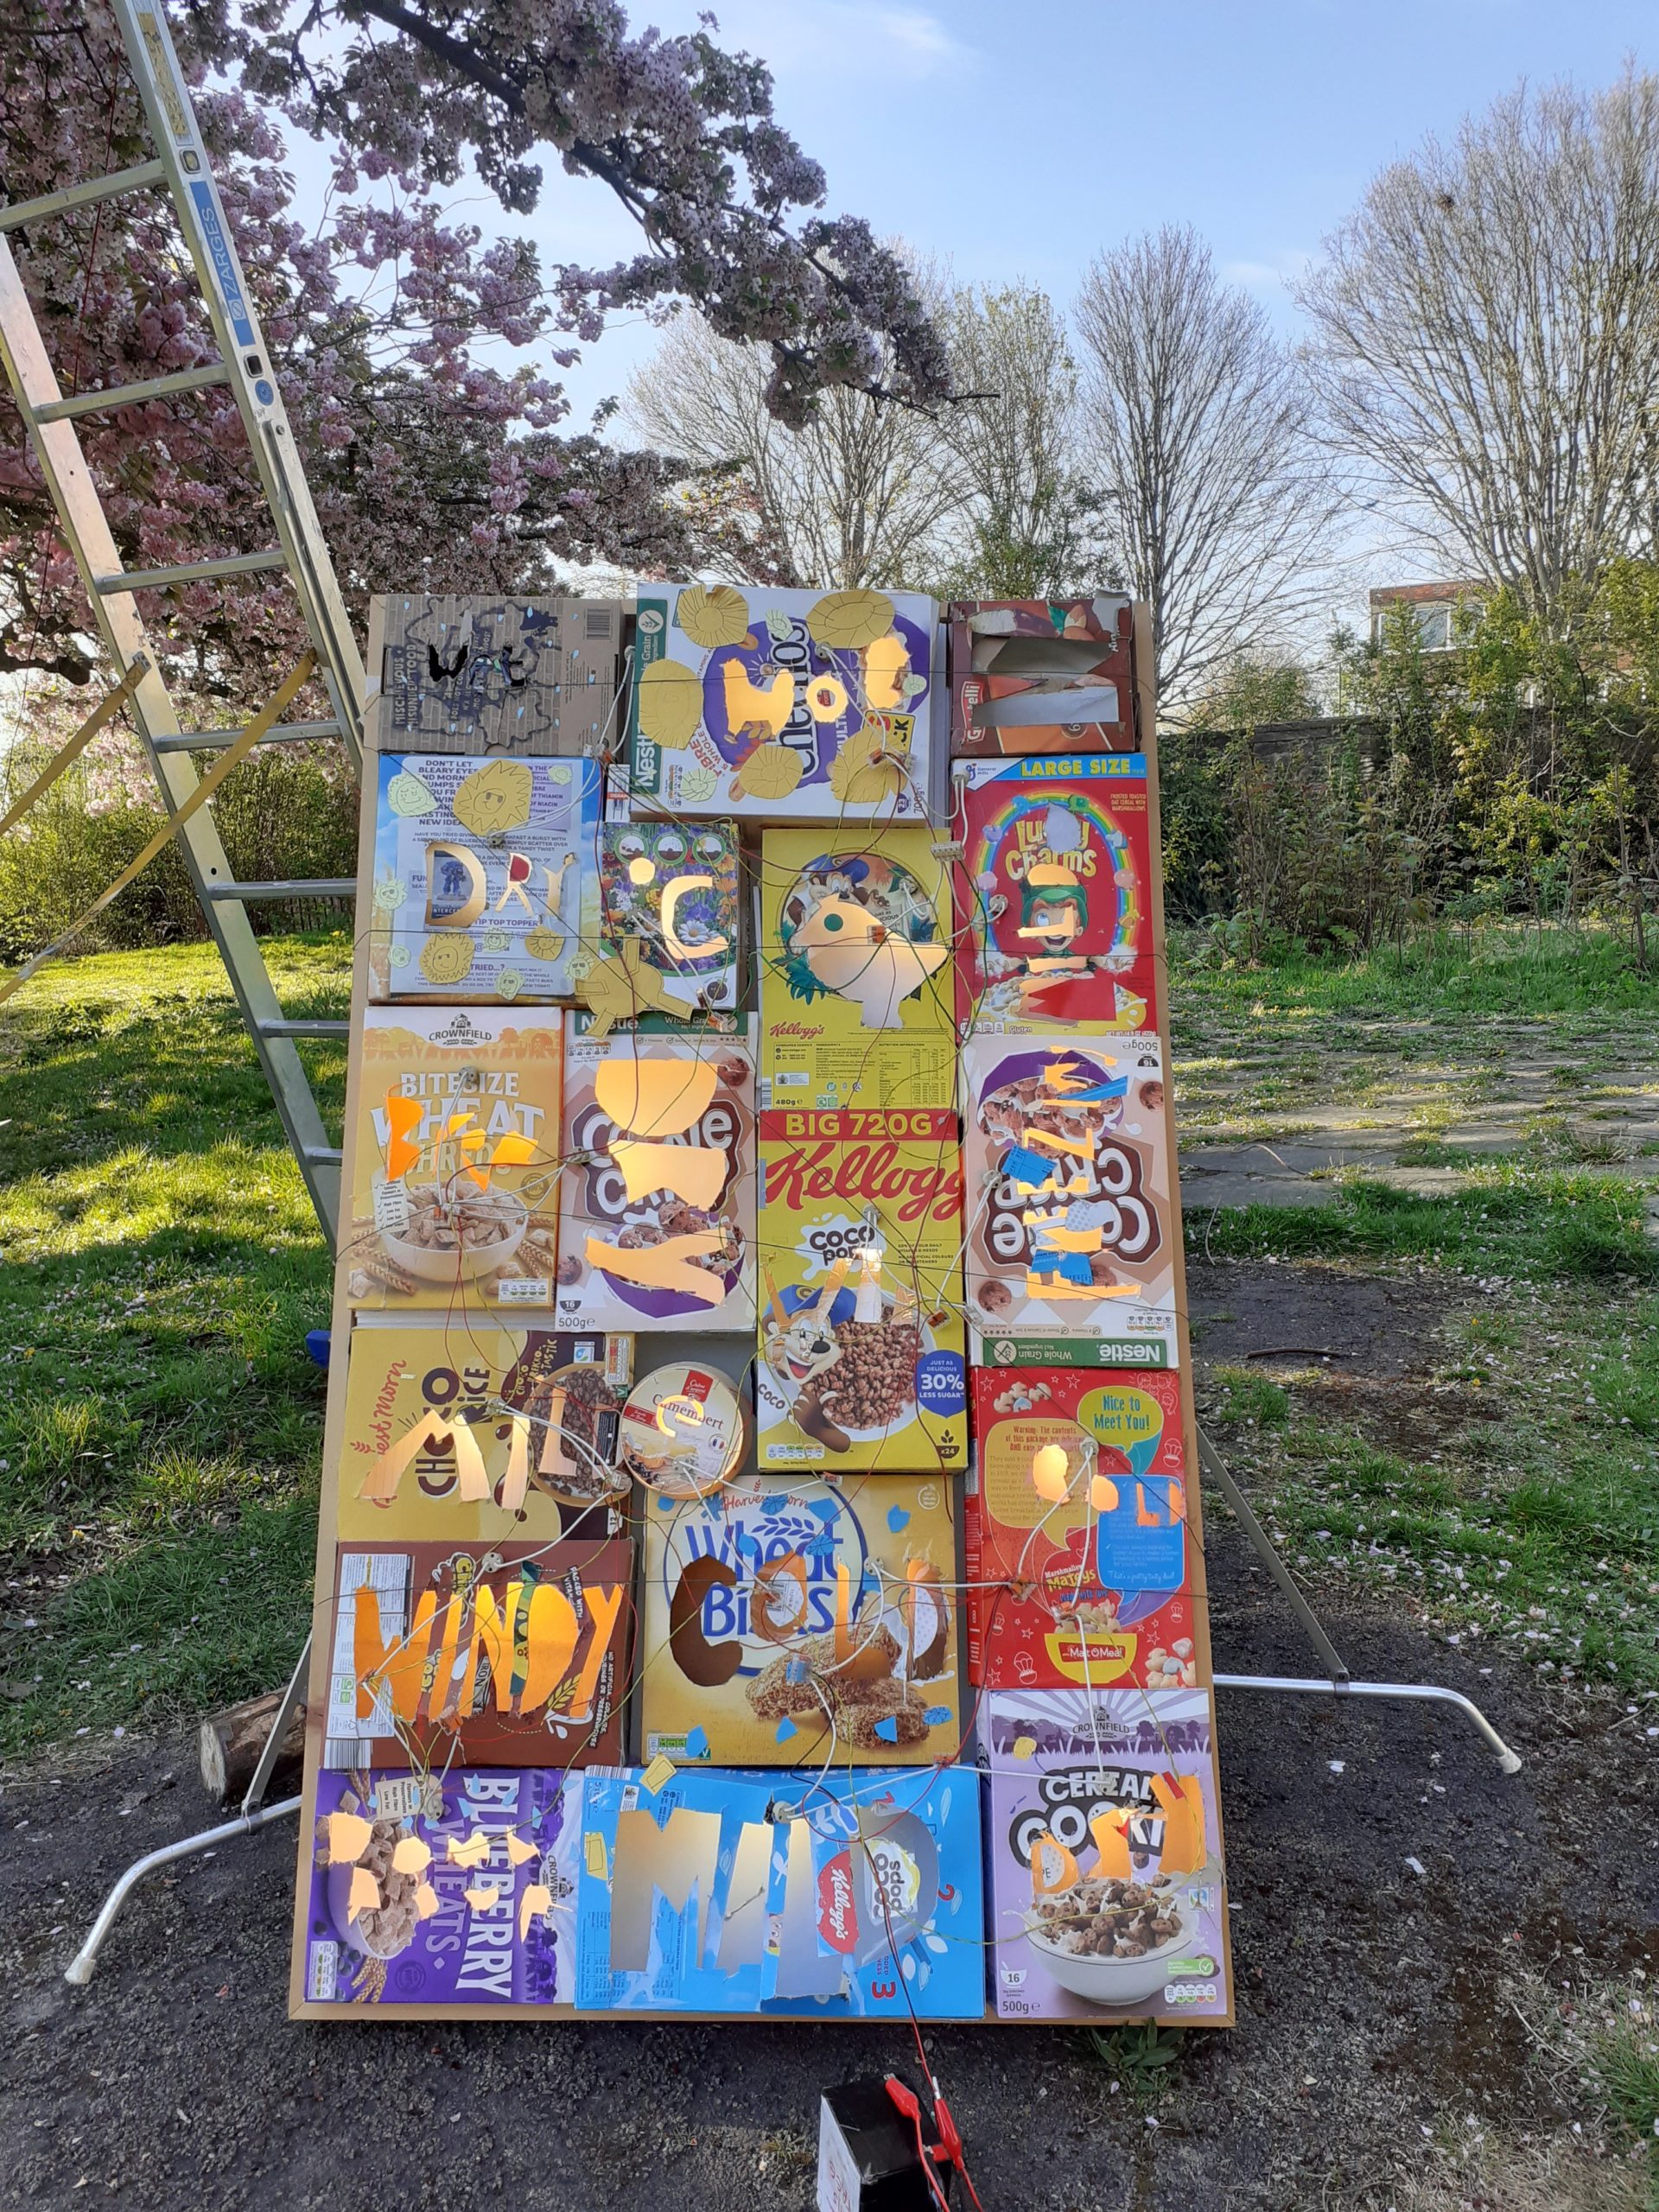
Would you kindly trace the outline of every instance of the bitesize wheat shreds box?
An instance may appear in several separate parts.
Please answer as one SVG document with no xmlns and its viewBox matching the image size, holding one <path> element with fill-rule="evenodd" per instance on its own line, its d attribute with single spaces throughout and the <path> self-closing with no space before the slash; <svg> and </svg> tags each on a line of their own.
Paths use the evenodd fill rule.
<svg viewBox="0 0 1659 2212">
<path fill-rule="evenodd" d="M 963 1468 L 967 1456 L 963 1332 L 961 1316 L 961 1175 L 956 1114 L 931 1109 L 909 1111 L 765 1112 L 760 1119 L 762 1187 L 759 1230 L 761 1266 L 756 1396 L 760 1466 L 837 1473 L 855 1469 L 934 1474 Z"/>
</svg>

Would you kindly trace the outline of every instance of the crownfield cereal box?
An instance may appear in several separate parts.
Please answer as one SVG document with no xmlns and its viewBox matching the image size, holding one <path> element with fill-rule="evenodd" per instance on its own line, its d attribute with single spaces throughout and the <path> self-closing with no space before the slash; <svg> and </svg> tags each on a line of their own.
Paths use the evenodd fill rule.
<svg viewBox="0 0 1659 2212">
<path fill-rule="evenodd" d="M 761 1114 L 760 1343 L 755 1380 L 759 1460 L 762 1470 L 943 1473 L 966 1465 L 965 1376 L 961 1302 L 962 1187 L 957 1116 L 947 1111 L 790 1111 Z"/>
<path fill-rule="evenodd" d="M 471 1305 L 551 1306 L 557 1243 L 557 1198 L 561 1152 L 563 1015 L 557 1008 L 369 1007 L 364 1008 L 351 1223 L 342 1255 L 346 1295 L 355 1309 L 417 1312 Z"/>
<path fill-rule="evenodd" d="M 1004 2018 L 1109 2023 L 1134 2020 L 1230 2024 L 1231 2017 L 1228 1931 L 1212 1704 L 1207 1689 L 1069 1691 L 994 1692 L 985 1699 L 981 1720 L 982 1763 L 989 1768 L 990 1975 L 997 2012 Z"/>
</svg>

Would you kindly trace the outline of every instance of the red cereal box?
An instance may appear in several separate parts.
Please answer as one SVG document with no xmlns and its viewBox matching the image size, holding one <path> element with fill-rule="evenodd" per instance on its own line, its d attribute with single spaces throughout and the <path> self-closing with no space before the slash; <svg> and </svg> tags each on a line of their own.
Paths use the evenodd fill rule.
<svg viewBox="0 0 1659 2212">
<path fill-rule="evenodd" d="M 989 1688 L 1140 1687 L 1172 1690 L 1198 1683 L 1207 1652 L 1190 1584 L 1197 1548 L 1188 1527 L 1179 1379 L 1173 1372 L 1007 1367 L 976 1369 L 972 1377 L 977 1453 L 964 1511 L 969 1680 Z"/>
</svg>

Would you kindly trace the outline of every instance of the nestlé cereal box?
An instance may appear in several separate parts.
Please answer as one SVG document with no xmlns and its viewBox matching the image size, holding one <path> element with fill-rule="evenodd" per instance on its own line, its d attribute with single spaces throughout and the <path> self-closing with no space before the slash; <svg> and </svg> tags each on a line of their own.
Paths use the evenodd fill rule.
<svg viewBox="0 0 1659 2212">
<path fill-rule="evenodd" d="M 741 1475 L 701 1499 L 681 1501 L 652 1493 L 645 1506 L 641 1706 L 645 1753 L 688 1764 L 820 1766 L 827 1757 L 869 1764 L 914 1764 L 955 1758 L 959 1748 L 960 1703 L 957 1646 L 957 1518 L 945 1480 L 854 1475 L 836 1483 Z"/>
<path fill-rule="evenodd" d="M 1188 1532 L 1187 1466 L 1177 1374 L 1010 1367 L 976 1369 L 972 1376 L 976 1457 L 963 1504 L 970 1680 L 994 1688 L 1037 1687 L 1102 1688 L 1126 1681 L 1158 1689 L 1197 1684 L 1202 1642 L 1189 1580 L 1197 1548 Z"/>
<path fill-rule="evenodd" d="M 961 1175 L 957 1116 L 945 1111 L 788 1111 L 761 1114 L 760 1351 L 755 1376 L 759 1463 L 763 1470 L 944 1473 L 966 1465 L 965 1376 L 961 1301 Z"/>
<path fill-rule="evenodd" d="M 931 755 L 930 715 L 938 605 L 918 594 L 861 590 L 818 593 L 762 586 L 668 584 L 642 591 L 638 604 L 631 718 L 631 797 L 637 813 L 665 817 L 739 816 L 755 820 L 925 821 Z"/>
<path fill-rule="evenodd" d="M 1160 1045 L 1156 1033 L 1131 1033 L 1071 1042 L 1012 1037 L 972 1038 L 963 1052 L 967 1302 L 979 1352 L 986 1338 L 1034 1332 L 1109 1336 L 1162 1346 L 1170 1363 L 1177 1353 L 1174 1262 L 1180 1226 L 1175 1210 Z"/>
</svg>

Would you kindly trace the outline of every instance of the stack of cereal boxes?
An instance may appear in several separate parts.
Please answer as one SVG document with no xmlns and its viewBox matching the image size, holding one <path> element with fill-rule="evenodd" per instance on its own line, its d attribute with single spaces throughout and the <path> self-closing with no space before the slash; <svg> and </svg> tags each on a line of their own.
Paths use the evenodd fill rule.
<svg viewBox="0 0 1659 2212">
<path fill-rule="evenodd" d="M 632 614 L 632 683 L 617 680 L 630 609 L 595 601 L 377 601 L 351 1051 L 292 2005 L 303 2017 L 472 2013 L 1227 2021 L 1231 2007 L 1170 1105 L 1154 824 L 1128 601 L 936 604 L 913 594 L 643 586 Z"/>
</svg>

